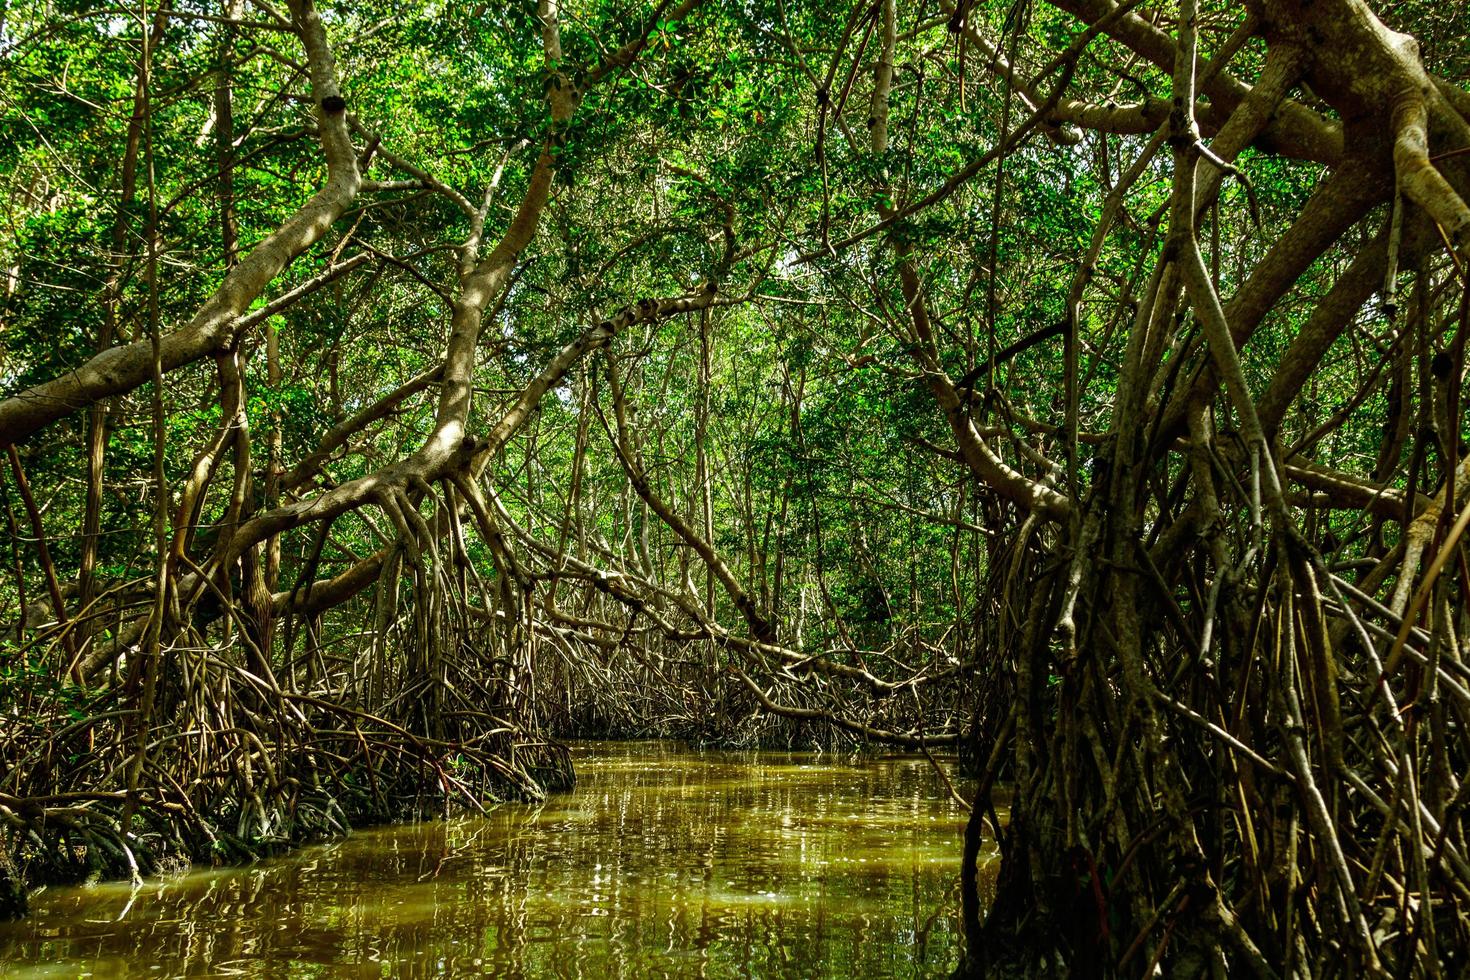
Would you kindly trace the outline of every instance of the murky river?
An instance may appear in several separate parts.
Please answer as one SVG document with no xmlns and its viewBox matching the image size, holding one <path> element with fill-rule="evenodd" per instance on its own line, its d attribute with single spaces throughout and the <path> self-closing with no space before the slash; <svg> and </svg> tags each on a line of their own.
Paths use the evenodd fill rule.
<svg viewBox="0 0 1470 980">
<path fill-rule="evenodd" d="M 957 959 L 959 837 L 964 818 L 924 759 L 853 760 L 808 754 L 699 752 L 660 743 L 578 746 L 579 787 L 538 807 L 506 806 L 480 818 L 373 829 L 248 868 L 205 870 L 134 890 L 126 883 L 48 890 L 34 899 L 34 915 L 22 923 L 0 924 L 0 977 L 404 977 L 483 976 L 511 978 L 904 978 L 945 976 Z"/>
</svg>

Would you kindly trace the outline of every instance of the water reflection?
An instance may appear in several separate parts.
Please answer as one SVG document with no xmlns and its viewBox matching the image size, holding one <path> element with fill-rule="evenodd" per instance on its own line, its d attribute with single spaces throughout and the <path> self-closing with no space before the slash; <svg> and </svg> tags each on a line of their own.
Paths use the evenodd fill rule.
<svg viewBox="0 0 1470 980">
<path fill-rule="evenodd" d="M 51 890 L 37 897 L 32 919 L 0 927 L 0 977 L 405 977 L 478 976 L 604 980 L 650 977 L 938 977 L 946 974 L 957 958 L 958 841 L 964 818 L 922 759 L 887 759 L 845 765 L 828 756 L 690 751 L 658 742 L 579 747 L 579 789 L 537 808 L 503 807 L 487 817 L 367 830 L 335 845 L 311 848 L 253 868 L 204 871 L 134 892 L 127 884 Z"/>
</svg>

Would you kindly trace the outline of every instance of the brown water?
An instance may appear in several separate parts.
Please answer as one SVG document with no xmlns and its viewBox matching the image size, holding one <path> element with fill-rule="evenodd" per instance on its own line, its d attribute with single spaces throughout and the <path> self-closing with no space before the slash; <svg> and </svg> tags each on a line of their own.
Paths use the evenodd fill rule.
<svg viewBox="0 0 1470 980">
<path fill-rule="evenodd" d="M 578 746 L 574 753 L 580 781 L 577 789 L 538 807 L 507 806 L 477 818 L 375 829 L 248 868 L 205 870 L 135 890 L 127 883 L 47 890 L 35 898 L 30 920 L 0 926 L 0 977 L 535 977 L 615 980 L 650 977 L 751 978 L 908 978 L 945 976 L 958 959 L 957 885 L 962 814 L 924 759 L 896 758 L 857 761 L 809 754 L 702 752 L 652 742 Z"/>
</svg>

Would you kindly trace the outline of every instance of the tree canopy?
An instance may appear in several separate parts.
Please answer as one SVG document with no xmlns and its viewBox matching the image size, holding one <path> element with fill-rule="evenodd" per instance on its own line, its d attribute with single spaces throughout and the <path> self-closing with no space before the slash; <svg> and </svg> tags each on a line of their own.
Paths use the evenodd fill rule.
<svg viewBox="0 0 1470 980">
<path fill-rule="evenodd" d="M 1054 0 L 815 3 L 798 0 L 540 0 L 535 4 L 163 0 L 138 5 L 19 0 L 0 11 L 0 444 L 8 453 L 0 617 L 0 884 L 17 912 L 27 877 L 143 873 L 169 855 L 229 861 L 373 820 L 543 794 L 573 778 L 561 737 L 656 734 L 728 742 L 857 740 L 923 751 L 956 746 L 977 780 L 962 872 L 967 954 L 959 972 L 1299 976 L 1452 974 L 1470 947 L 1466 621 L 1464 370 L 1470 311 L 1470 10 L 1418 0 Z M 987 838 L 1004 856 L 995 902 L 981 909 L 974 862 Z"/>
</svg>

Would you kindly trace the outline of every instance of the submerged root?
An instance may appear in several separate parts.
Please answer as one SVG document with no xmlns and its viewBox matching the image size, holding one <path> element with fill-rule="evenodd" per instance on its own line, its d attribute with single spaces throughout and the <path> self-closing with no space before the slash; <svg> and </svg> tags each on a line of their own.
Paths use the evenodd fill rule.
<svg viewBox="0 0 1470 980">
<path fill-rule="evenodd" d="M 572 766 L 565 748 L 477 705 L 495 703 L 492 684 L 457 673 L 436 678 L 453 729 L 425 735 L 416 705 L 428 695 L 428 684 L 378 685 L 403 692 L 369 711 L 339 683 L 335 691 L 321 678 L 310 694 L 257 677 L 235 663 L 232 652 L 199 647 L 167 650 L 155 722 L 140 732 L 132 694 L 125 682 L 90 695 L 69 687 L 47 684 L 3 693 L 26 704 L 0 740 L 0 911 L 10 918 L 24 914 L 26 888 L 37 883 L 146 876 L 177 870 L 181 864 L 246 862 L 304 843 L 338 837 L 366 824 L 477 812 L 504 800 L 542 800 L 548 791 L 572 785 Z"/>
</svg>

